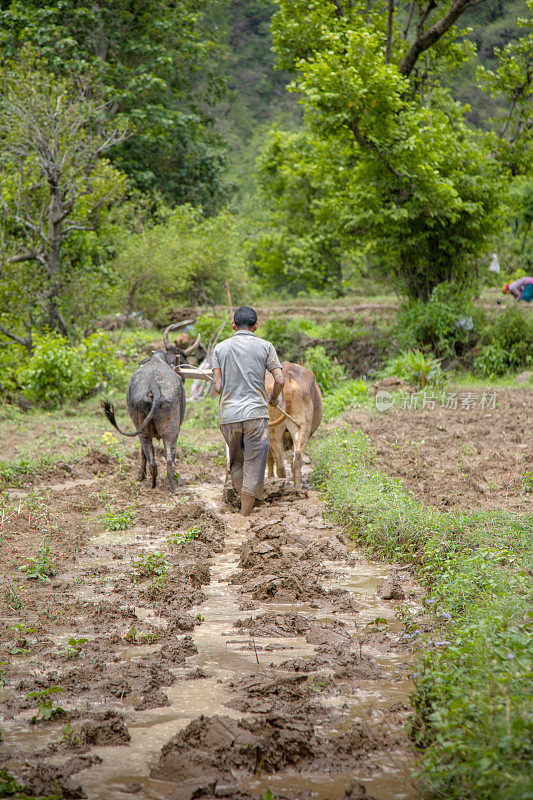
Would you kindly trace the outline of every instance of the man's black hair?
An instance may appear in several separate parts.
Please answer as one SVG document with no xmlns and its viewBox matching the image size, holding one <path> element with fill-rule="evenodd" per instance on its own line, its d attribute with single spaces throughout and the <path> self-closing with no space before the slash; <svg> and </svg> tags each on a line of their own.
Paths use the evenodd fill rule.
<svg viewBox="0 0 533 800">
<path fill-rule="evenodd" d="M 234 324 L 238 327 L 252 328 L 257 322 L 257 315 L 254 309 L 250 307 L 238 307 L 234 314 Z"/>
</svg>

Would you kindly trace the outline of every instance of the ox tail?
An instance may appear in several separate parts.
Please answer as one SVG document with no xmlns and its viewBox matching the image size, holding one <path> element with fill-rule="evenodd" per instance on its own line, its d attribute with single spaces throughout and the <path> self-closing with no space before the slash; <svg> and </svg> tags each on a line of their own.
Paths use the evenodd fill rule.
<svg viewBox="0 0 533 800">
<path fill-rule="evenodd" d="M 153 388 L 152 395 L 152 405 L 148 414 L 137 430 L 132 433 L 127 433 L 120 429 L 116 421 L 115 414 L 115 410 L 113 404 L 105 397 L 101 402 L 101 407 L 105 415 L 109 421 L 115 428 L 121 434 L 128 437 L 133 437 L 139 435 L 147 426 L 159 408 L 161 400 L 161 392 L 158 386 Z"/>
</svg>

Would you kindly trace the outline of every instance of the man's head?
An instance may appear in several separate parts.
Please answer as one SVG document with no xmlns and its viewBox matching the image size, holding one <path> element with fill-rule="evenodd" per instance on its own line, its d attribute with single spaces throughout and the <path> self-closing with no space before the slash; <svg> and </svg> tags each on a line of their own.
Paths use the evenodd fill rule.
<svg viewBox="0 0 533 800">
<path fill-rule="evenodd" d="M 257 328 L 257 315 L 254 309 L 250 307 L 240 307 L 235 310 L 232 326 L 235 331 L 240 330 L 246 330 L 255 331 Z"/>
</svg>

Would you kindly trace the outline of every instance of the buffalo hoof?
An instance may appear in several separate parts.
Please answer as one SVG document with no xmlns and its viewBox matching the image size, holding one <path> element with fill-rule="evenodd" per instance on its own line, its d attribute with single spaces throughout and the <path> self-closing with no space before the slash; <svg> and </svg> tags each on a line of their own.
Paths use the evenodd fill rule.
<svg viewBox="0 0 533 800">
<path fill-rule="evenodd" d="M 140 482 L 144 481 L 146 478 L 146 473 L 142 473 L 142 472 L 138 474 L 137 481 Z"/>
</svg>

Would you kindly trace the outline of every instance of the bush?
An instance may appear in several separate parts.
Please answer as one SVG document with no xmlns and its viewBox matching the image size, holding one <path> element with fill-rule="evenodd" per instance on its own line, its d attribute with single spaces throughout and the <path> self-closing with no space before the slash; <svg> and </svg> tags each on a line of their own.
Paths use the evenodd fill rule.
<svg viewBox="0 0 533 800">
<path fill-rule="evenodd" d="M 421 301 L 411 301 L 400 308 L 396 332 L 396 337 L 402 349 L 418 348 L 427 352 L 431 351 L 436 357 L 453 361 L 468 354 L 479 342 L 483 319 L 482 313 L 473 307 L 470 301 L 456 295 L 446 283 L 434 289 L 430 299 L 426 304 Z"/>
<path fill-rule="evenodd" d="M 345 378 L 344 368 L 326 354 L 324 347 L 318 346 L 308 348 L 305 353 L 305 357 L 304 366 L 313 372 L 322 392 L 327 394 L 335 389 L 343 378 Z"/>
<path fill-rule="evenodd" d="M 419 350 L 409 350 L 403 352 L 389 360 L 384 370 L 384 375 L 389 376 L 395 375 L 403 380 L 420 388 L 428 386 L 438 386 L 442 381 L 442 372 L 439 360 L 431 356 L 427 356 Z"/>
<path fill-rule="evenodd" d="M 507 308 L 498 318 L 494 325 L 486 329 L 484 337 L 486 342 L 480 349 L 475 362 L 476 371 L 489 378 L 526 368 L 533 363 L 533 320 L 529 321 L 519 306 L 514 305 Z"/>
<path fill-rule="evenodd" d="M 218 341 L 222 341 L 230 337 L 233 333 L 230 322 L 226 321 L 221 331 L 219 330 L 224 322 L 224 318 L 215 318 L 212 314 L 206 313 L 197 319 L 194 325 L 195 329 L 202 336 L 202 342 L 206 348 L 210 341 L 216 336 L 219 331 Z"/>
<path fill-rule="evenodd" d="M 324 397 L 324 419 L 327 420 L 333 419 L 344 411 L 354 406 L 367 400 L 369 389 L 369 383 L 362 379 L 344 381 L 331 392 Z"/>
<path fill-rule="evenodd" d="M 59 405 L 66 399 L 80 400 L 89 396 L 98 389 L 104 389 L 112 382 L 118 385 L 124 385 L 126 374 L 124 364 L 115 356 L 112 345 L 103 332 L 98 332 L 82 340 L 78 346 L 72 346 L 62 337 L 54 333 L 48 333 L 38 338 L 32 355 L 19 372 L 26 396 L 31 400 L 50 406 Z"/>
</svg>

